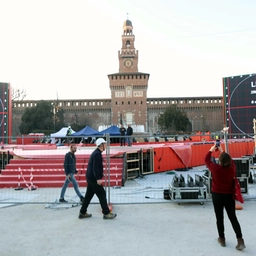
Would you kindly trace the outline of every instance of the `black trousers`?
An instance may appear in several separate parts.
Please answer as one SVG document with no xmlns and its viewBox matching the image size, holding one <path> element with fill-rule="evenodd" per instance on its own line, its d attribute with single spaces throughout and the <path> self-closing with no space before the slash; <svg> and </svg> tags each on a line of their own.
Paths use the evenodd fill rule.
<svg viewBox="0 0 256 256">
<path fill-rule="evenodd" d="M 121 136 L 123 137 L 120 137 L 120 146 L 125 146 L 125 136 Z"/>
<path fill-rule="evenodd" d="M 216 221 L 218 233 L 220 238 L 224 238 L 225 237 L 224 228 L 224 207 L 227 213 L 227 214 L 237 238 L 242 238 L 242 234 L 240 225 L 237 219 L 235 209 L 235 201 L 232 194 L 226 194 L 212 193 L 212 200 L 216 217 Z"/>
<path fill-rule="evenodd" d="M 102 185 L 98 185 L 96 180 L 87 178 L 87 188 L 86 193 L 81 206 L 80 213 L 85 214 L 92 198 L 94 198 L 93 197 L 95 193 L 98 198 L 102 209 L 103 214 L 105 215 L 109 213 L 110 213 L 110 211 L 107 202 L 106 196 L 106 192 L 103 186 Z"/>
</svg>

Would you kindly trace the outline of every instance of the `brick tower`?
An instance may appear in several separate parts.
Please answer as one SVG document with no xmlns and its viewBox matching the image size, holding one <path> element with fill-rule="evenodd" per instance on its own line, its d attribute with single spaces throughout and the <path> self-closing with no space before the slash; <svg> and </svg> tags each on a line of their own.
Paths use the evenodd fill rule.
<svg viewBox="0 0 256 256">
<path fill-rule="evenodd" d="M 134 44 L 135 38 L 133 34 L 133 29 L 132 22 L 127 19 L 123 25 L 122 46 L 121 51 L 118 51 L 119 63 L 119 71 L 120 72 L 108 75 L 111 93 L 111 118 L 112 124 L 124 124 L 125 126 L 129 124 L 142 127 L 141 131 L 145 132 L 148 130 L 147 123 L 147 93 L 149 74 L 138 72 L 138 52 L 135 48 Z"/>
</svg>

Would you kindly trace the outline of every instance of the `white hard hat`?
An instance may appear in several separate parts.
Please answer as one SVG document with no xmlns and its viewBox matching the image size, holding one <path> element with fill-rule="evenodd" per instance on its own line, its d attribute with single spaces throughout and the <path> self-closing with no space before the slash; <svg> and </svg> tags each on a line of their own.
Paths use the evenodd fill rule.
<svg viewBox="0 0 256 256">
<path fill-rule="evenodd" d="M 97 147 L 101 145 L 103 143 L 108 143 L 102 138 L 98 138 L 96 141 L 96 145 Z"/>
</svg>

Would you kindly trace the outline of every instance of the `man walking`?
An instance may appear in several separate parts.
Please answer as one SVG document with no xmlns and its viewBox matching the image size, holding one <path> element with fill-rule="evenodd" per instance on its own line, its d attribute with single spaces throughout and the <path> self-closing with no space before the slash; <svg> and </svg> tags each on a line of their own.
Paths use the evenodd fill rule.
<svg viewBox="0 0 256 256">
<path fill-rule="evenodd" d="M 65 192 L 70 182 L 72 182 L 75 191 L 82 203 L 83 197 L 80 191 L 79 192 L 78 184 L 76 180 L 74 175 L 77 173 L 76 166 L 76 158 L 75 153 L 77 149 L 76 145 L 72 144 L 70 146 L 70 151 L 67 153 L 66 153 L 64 161 L 64 171 L 65 169 L 66 178 L 62 188 L 61 191 L 59 202 L 65 203 L 69 202 L 64 199 Z"/>
<path fill-rule="evenodd" d="M 103 163 L 102 152 L 105 151 L 107 143 L 103 138 L 96 139 L 96 145 L 97 147 L 92 153 L 89 160 L 87 170 L 86 172 L 87 188 L 86 192 L 78 218 L 80 219 L 87 218 L 91 217 L 93 215 L 87 213 L 87 209 L 95 193 L 98 198 L 102 209 L 103 215 L 103 219 L 114 219 L 117 215 L 110 212 L 107 202 L 106 196 L 106 192 L 102 184 L 103 182 L 102 177 L 103 179 Z"/>
<path fill-rule="evenodd" d="M 129 123 L 128 125 L 127 131 L 126 135 L 127 133 L 127 138 L 128 146 L 132 146 L 132 137 L 131 137 L 133 134 L 133 129 Z"/>
</svg>

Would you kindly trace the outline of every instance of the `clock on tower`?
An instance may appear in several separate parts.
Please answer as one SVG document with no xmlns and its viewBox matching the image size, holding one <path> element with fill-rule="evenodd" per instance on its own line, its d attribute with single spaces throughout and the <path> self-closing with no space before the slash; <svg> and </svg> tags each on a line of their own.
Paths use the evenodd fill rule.
<svg viewBox="0 0 256 256">
<path fill-rule="evenodd" d="M 133 61 L 130 59 L 125 59 L 124 62 L 124 66 L 127 68 L 131 68 L 133 65 Z"/>
</svg>

